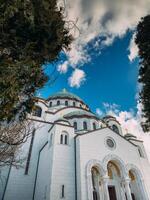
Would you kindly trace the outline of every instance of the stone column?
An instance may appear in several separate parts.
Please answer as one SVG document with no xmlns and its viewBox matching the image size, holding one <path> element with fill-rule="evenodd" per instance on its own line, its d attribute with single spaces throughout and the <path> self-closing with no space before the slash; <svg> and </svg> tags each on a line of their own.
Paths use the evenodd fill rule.
<svg viewBox="0 0 150 200">
<path fill-rule="evenodd" d="M 93 191 L 92 180 L 91 173 L 87 175 L 87 179 L 88 193 L 88 200 L 93 200 Z"/>
<path fill-rule="evenodd" d="M 124 180 L 123 183 L 125 188 L 125 192 L 127 197 L 127 200 L 132 200 L 131 192 L 129 184 L 130 183 L 130 179 L 128 178 Z"/>
<path fill-rule="evenodd" d="M 101 183 L 102 181 L 104 195 L 104 200 L 110 200 L 109 195 L 108 189 L 108 185 L 109 177 L 107 176 L 103 177 L 102 176 L 102 180 Z"/>
</svg>

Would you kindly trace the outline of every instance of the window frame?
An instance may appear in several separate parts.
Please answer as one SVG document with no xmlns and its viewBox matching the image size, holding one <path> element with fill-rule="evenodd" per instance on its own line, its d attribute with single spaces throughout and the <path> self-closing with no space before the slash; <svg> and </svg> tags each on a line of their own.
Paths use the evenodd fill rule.
<svg viewBox="0 0 150 200">
<path fill-rule="evenodd" d="M 119 134 L 120 133 L 119 129 L 117 125 L 113 124 L 112 126 L 112 130 L 116 133 Z"/>
<path fill-rule="evenodd" d="M 67 99 L 65 102 L 65 106 L 68 106 L 69 105 Z"/>
<path fill-rule="evenodd" d="M 42 108 L 40 107 L 41 106 L 35 105 L 32 112 L 32 116 L 39 117 L 43 116 L 42 115 Z"/>
<path fill-rule="evenodd" d="M 73 106 L 76 107 L 76 102 L 73 102 Z"/>
<path fill-rule="evenodd" d="M 96 124 L 97 123 L 93 122 L 93 130 L 94 130 L 98 129 L 96 128 Z"/>
<path fill-rule="evenodd" d="M 77 130 L 77 122 L 75 121 L 74 120 L 73 125 L 75 130 Z"/>
<path fill-rule="evenodd" d="M 61 105 L 60 104 L 60 100 L 57 100 L 57 106 Z"/>
<path fill-rule="evenodd" d="M 88 130 L 87 122 L 85 121 L 83 121 L 83 130 Z"/>
<path fill-rule="evenodd" d="M 61 134 L 60 137 L 60 144 L 63 144 L 63 134 Z"/>
</svg>

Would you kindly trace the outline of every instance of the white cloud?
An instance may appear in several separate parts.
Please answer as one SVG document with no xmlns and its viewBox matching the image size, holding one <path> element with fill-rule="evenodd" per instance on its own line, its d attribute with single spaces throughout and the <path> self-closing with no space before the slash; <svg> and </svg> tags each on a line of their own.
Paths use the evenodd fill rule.
<svg viewBox="0 0 150 200">
<path fill-rule="evenodd" d="M 61 74 L 66 73 L 68 69 L 68 61 L 65 61 L 65 62 L 59 65 L 57 69 Z"/>
<path fill-rule="evenodd" d="M 102 116 L 103 115 L 103 111 L 98 108 L 97 107 L 96 112 L 99 116 Z"/>
<path fill-rule="evenodd" d="M 110 115 L 114 113 L 118 113 L 119 112 L 119 108 L 120 106 L 114 103 L 112 104 L 110 104 L 106 102 L 105 103 L 104 101 L 103 106 L 105 110 L 105 114 L 106 113 Z"/>
<path fill-rule="evenodd" d="M 75 87 L 79 88 L 81 84 L 85 81 L 85 76 L 86 76 L 84 71 L 79 69 L 75 69 L 72 74 L 70 78 L 68 79 L 69 83 L 69 84 L 71 87 Z"/>
<path fill-rule="evenodd" d="M 123 130 L 123 134 L 130 133 L 136 136 L 137 136 L 137 138 L 143 141 L 144 141 L 145 150 L 146 150 L 149 160 L 150 160 L 150 133 L 144 133 L 140 125 L 141 121 L 141 119 L 142 105 L 138 103 L 137 106 L 137 113 L 134 113 L 132 110 L 128 111 L 118 111 L 119 105 L 118 108 L 117 105 L 116 104 L 113 105 L 107 103 L 104 103 L 104 107 L 105 105 L 107 108 L 106 114 L 110 114 L 114 116 L 119 122 L 120 123 Z M 117 111 L 116 113 L 116 107 L 117 107 Z M 108 109 L 109 108 L 111 109 Z"/>
<path fill-rule="evenodd" d="M 112 0 L 92 0 L 94 1 L 88 0 L 68 0 L 64 2 L 66 2 L 65 11 L 66 19 L 71 21 L 72 19 L 75 23 L 77 28 L 70 29 L 75 39 L 71 45 L 71 51 L 67 52 L 66 53 L 68 61 L 68 66 L 75 68 L 83 65 L 91 60 L 91 55 L 89 54 L 88 47 L 89 42 L 94 41 L 93 48 L 99 49 L 99 52 L 105 46 L 111 45 L 116 37 L 123 37 L 128 30 L 134 30 L 140 18 L 144 16 L 150 12 L 150 5 L 149 0 L 116 0 L 110 1 Z M 131 40 L 130 49 L 131 52 L 129 57 L 131 61 L 136 57 L 136 48 Z M 70 22 L 69 25 L 70 27 L 74 25 Z M 101 35 L 104 38 L 101 41 Z"/>
<path fill-rule="evenodd" d="M 129 45 L 129 53 L 128 57 L 130 61 L 130 62 L 134 61 L 134 60 L 138 55 L 138 48 L 136 44 L 135 43 L 135 34 L 133 34 L 132 38 Z"/>
<path fill-rule="evenodd" d="M 150 162 L 150 133 L 144 133 L 140 125 L 140 120 L 138 114 L 137 115 L 133 115 L 133 113 L 125 111 L 121 111 L 118 116 L 117 114 L 116 117 L 116 118 L 120 123 L 124 131 L 125 134 L 127 132 L 132 134 L 136 136 L 138 137 L 136 138 L 138 138 L 144 142 L 145 149 L 147 153 L 149 160 Z"/>
</svg>

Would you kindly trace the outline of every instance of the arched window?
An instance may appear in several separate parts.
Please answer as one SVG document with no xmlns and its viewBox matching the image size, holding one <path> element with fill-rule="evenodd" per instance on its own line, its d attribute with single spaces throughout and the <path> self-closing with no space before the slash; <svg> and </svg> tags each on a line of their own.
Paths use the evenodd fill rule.
<svg viewBox="0 0 150 200">
<path fill-rule="evenodd" d="M 49 105 L 49 107 L 52 107 L 52 102 L 50 102 Z"/>
<path fill-rule="evenodd" d="M 77 122 L 74 122 L 73 127 L 74 125 L 75 130 L 77 130 Z"/>
<path fill-rule="evenodd" d="M 60 140 L 60 144 L 63 144 L 63 135 L 61 133 Z"/>
<path fill-rule="evenodd" d="M 41 107 L 38 106 L 34 106 L 32 114 L 34 116 L 41 117 L 42 113 L 42 111 Z"/>
<path fill-rule="evenodd" d="M 119 134 L 119 130 L 117 126 L 116 125 L 112 125 L 112 127 L 113 131 Z"/>
<path fill-rule="evenodd" d="M 65 101 L 65 105 L 68 106 L 68 101 Z"/>
<path fill-rule="evenodd" d="M 69 136 L 65 135 L 65 143 L 67 146 L 68 142 L 68 137 Z"/>
<path fill-rule="evenodd" d="M 80 103 L 80 107 L 82 107 L 82 105 Z"/>
<path fill-rule="evenodd" d="M 96 130 L 96 125 L 94 121 L 93 126 L 93 130 Z"/>
<path fill-rule="evenodd" d="M 68 133 L 64 132 L 60 135 L 60 144 L 65 144 L 66 146 L 69 142 L 69 138 Z"/>
<path fill-rule="evenodd" d="M 58 99 L 57 104 L 58 105 L 60 105 L 60 101 Z"/>
<path fill-rule="evenodd" d="M 74 108 L 76 105 L 76 103 L 74 101 L 73 104 Z"/>
<path fill-rule="evenodd" d="M 87 130 L 87 122 L 84 121 L 83 124 L 83 129 L 86 130 Z"/>
</svg>

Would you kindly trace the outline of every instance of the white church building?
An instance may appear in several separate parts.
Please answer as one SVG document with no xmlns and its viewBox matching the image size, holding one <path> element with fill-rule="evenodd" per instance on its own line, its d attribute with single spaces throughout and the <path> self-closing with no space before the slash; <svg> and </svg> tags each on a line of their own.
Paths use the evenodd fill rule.
<svg viewBox="0 0 150 200">
<path fill-rule="evenodd" d="M 36 107 L 29 119 L 35 123 L 35 129 L 32 135 L 23 146 L 21 154 L 25 159 L 22 167 L 18 169 L 12 166 L 1 172 L 3 181 L 0 181 L 0 200 L 150 200 L 150 167 L 144 147 L 143 142 L 139 140 L 131 134 L 123 135 L 121 126 L 117 120 L 111 116 L 107 116 L 101 119 L 91 111 L 89 107 L 77 96 L 64 90 L 52 95 L 47 99 L 37 98 Z"/>
</svg>

